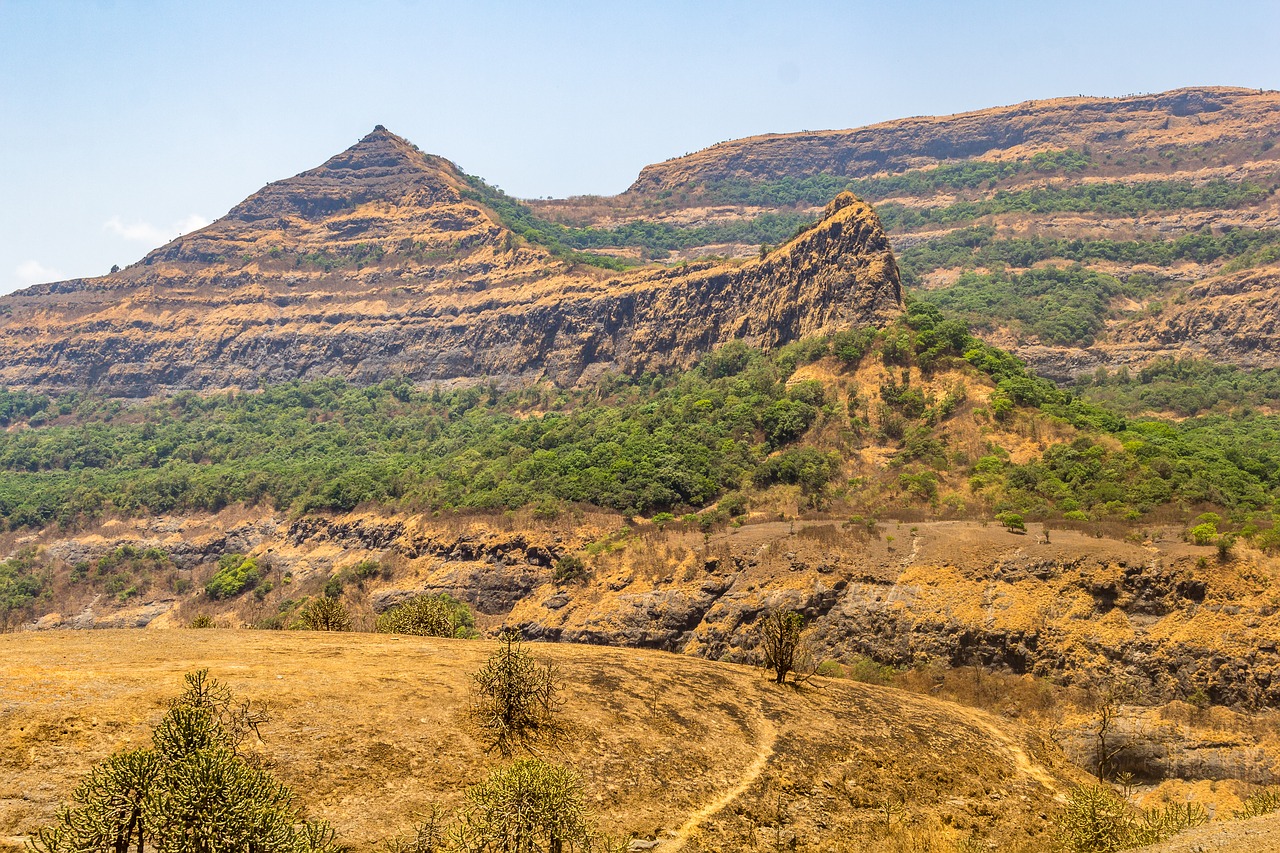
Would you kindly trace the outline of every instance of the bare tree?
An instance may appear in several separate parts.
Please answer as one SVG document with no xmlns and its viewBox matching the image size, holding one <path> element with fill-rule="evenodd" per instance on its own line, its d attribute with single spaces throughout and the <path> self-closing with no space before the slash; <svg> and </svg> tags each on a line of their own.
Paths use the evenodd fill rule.
<svg viewBox="0 0 1280 853">
<path fill-rule="evenodd" d="M 763 653 L 763 667 L 773 671 L 776 683 L 781 684 L 786 682 L 788 674 L 792 674 L 793 682 L 798 683 L 810 677 L 815 669 L 812 655 L 801 637 L 805 627 L 803 614 L 789 610 L 778 610 L 765 616 L 762 622 L 761 644 Z"/>
</svg>

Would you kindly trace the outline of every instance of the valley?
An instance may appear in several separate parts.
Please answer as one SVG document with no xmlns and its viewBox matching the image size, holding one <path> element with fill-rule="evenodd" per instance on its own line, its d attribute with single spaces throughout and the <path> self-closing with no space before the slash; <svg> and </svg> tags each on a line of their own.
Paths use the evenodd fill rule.
<svg viewBox="0 0 1280 853">
<path fill-rule="evenodd" d="M 468 725 L 471 680 L 504 630 L 513 630 L 564 676 L 568 737 L 553 757 L 577 770 L 601 828 L 638 850 L 1059 850 L 1091 791 L 1119 816 L 1101 830 L 1130 847 L 1186 829 L 1163 850 L 1274 837 L 1280 795 L 1280 477 L 1278 295 L 1280 291 L 1280 94 L 1205 86 L 1125 99 L 1068 98 L 842 130 L 749 137 L 649 166 L 618 196 L 518 200 L 380 126 L 321 166 L 263 187 L 219 219 L 103 276 L 42 284 L 0 298 L 0 841 L 18 850 L 97 760 L 144 743 L 187 672 L 202 668 L 273 711 L 274 724 L 255 754 L 354 850 L 408 851 L 392 840 L 433 806 L 451 815 L 497 761 Z M 468 616 L 453 639 L 385 633 L 395 607 L 438 595 Z M 804 626 L 797 685 L 771 682 L 763 626 L 782 613 Z"/>
</svg>

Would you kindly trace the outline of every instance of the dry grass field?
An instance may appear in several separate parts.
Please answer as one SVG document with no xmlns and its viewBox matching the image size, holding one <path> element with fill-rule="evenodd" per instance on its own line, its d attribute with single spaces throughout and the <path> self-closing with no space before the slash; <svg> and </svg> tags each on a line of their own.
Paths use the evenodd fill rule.
<svg viewBox="0 0 1280 853">
<path fill-rule="evenodd" d="M 566 737 L 543 755 L 580 771 L 601 828 L 658 842 L 652 849 L 737 850 L 782 845 L 803 850 L 967 850 L 974 841 L 1002 850 L 1045 850 L 1051 843 L 1053 815 L 1069 785 L 1085 777 L 1035 733 L 984 713 L 892 689 L 821 678 L 799 689 L 772 684 L 761 670 L 657 652 L 537 643 L 532 651 L 557 667 L 564 682 Z M 30 632 L 0 636 L 0 849 L 19 849 L 26 834 L 45 822 L 92 764 L 113 752 L 145 742 L 167 699 L 181 691 L 183 673 L 204 667 L 244 697 L 269 706 L 273 715 L 258 749 L 280 779 L 294 787 L 312 815 L 329 819 L 356 850 L 372 850 L 434 804 L 448 812 L 499 758 L 486 753 L 465 719 L 470 678 L 491 652 L 492 642 L 385 636 L 211 629 L 205 630 Z"/>
</svg>

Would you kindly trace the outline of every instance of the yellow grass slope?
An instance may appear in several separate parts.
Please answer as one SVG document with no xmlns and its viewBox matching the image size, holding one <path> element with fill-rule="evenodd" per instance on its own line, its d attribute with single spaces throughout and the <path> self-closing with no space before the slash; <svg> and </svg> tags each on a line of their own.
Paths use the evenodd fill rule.
<svg viewBox="0 0 1280 853">
<path fill-rule="evenodd" d="M 654 652 L 565 645 L 534 645 L 536 655 L 556 665 L 564 679 L 569 734 L 545 755 L 579 770 L 602 829 L 657 841 L 654 850 L 735 850 L 766 843 L 795 843 L 796 849 L 899 849 L 904 842 L 946 851 L 974 836 L 1006 850 L 1042 850 L 1050 840 L 1052 815 L 1066 788 L 1082 777 L 1035 734 L 976 711 L 886 688 L 825 680 L 800 690 L 774 685 L 758 670 Z M 276 774 L 299 793 L 312 815 L 332 820 L 346 842 L 364 851 L 409 825 L 413 814 L 437 804 L 448 813 L 461 802 L 465 788 L 498 762 L 470 732 L 465 719 L 469 680 L 491 651 L 492 643 L 367 635 L 212 630 L 37 632 L 0 636 L 0 849 L 19 847 L 25 835 L 46 822 L 92 764 L 118 750 L 143 744 L 187 671 L 206 666 L 240 695 L 271 706 L 273 719 L 259 748 Z"/>
</svg>

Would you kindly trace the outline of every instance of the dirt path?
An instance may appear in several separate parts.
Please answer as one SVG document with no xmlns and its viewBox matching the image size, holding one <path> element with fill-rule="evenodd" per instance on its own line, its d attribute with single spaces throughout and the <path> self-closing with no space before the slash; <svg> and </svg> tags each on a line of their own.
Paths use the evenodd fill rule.
<svg viewBox="0 0 1280 853">
<path fill-rule="evenodd" d="M 677 851 L 684 848 L 691 835 L 704 822 L 728 806 L 741 795 L 760 777 L 772 756 L 777 736 L 777 729 L 773 722 L 762 714 L 757 722 L 757 733 L 758 739 L 756 755 L 746 768 L 736 784 L 722 793 L 690 816 L 674 835 L 660 845 L 659 849 L 667 851 Z"/>
<path fill-rule="evenodd" d="M 1055 799 L 1065 803 L 1065 796 L 1058 781 L 1044 768 L 1032 759 L 1018 743 L 990 720 L 984 713 L 962 706 L 957 706 L 956 711 L 978 726 L 1004 748 L 1009 757 L 1014 763 L 1016 771 L 1025 776 L 1029 776 L 1054 793 Z"/>
</svg>

